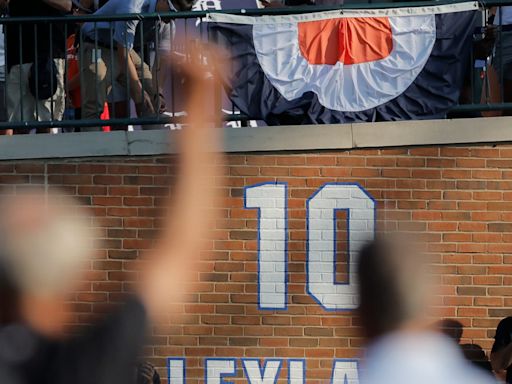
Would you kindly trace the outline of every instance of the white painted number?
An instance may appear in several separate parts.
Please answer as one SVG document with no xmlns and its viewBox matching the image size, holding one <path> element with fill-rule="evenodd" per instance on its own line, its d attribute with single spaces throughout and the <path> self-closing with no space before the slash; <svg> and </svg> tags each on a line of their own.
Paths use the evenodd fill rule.
<svg viewBox="0 0 512 384">
<path fill-rule="evenodd" d="M 185 384 L 185 358 L 172 358 L 168 360 L 168 384 Z"/>
<path fill-rule="evenodd" d="M 355 271 L 357 255 L 362 245 L 373 238 L 375 227 L 375 202 L 363 188 L 356 184 L 326 184 L 321 188 L 308 200 L 307 209 L 308 240 L 307 245 L 307 291 L 325 310 L 350 310 L 357 308 L 357 277 Z M 247 187 L 245 191 L 245 207 L 259 209 L 258 248 L 258 277 L 259 281 L 258 302 L 260 309 L 286 309 L 287 303 L 287 186 L 282 183 L 268 183 Z M 348 282 L 342 283 L 336 281 L 336 215 L 338 211 L 345 211 L 347 216 L 348 262 Z"/>
<path fill-rule="evenodd" d="M 327 310 L 348 310 L 357 308 L 357 276 L 356 272 L 357 256 L 362 246 L 374 237 L 375 213 L 375 202 L 360 186 L 352 184 L 329 184 L 324 186 L 308 201 L 307 212 L 308 231 L 307 274 L 307 281 L 308 293 L 323 307 Z M 336 281 L 336 211 L 345 211 L 347 216 L 348 254 L 348 283 L 340 283 Z"/>
<path fill-rule="evenodd" d="M 286 274 L 287 212 L 286 206 L 287 198 L 287 184 L 263 184 L 245 188 L 245 207 L 251 209 L 258 209 L 259 226 L 258 231 L 258 301 L 260 309 L 286 309 L 287 305 L 286 298 L 287 272 Z"/>
</svg>

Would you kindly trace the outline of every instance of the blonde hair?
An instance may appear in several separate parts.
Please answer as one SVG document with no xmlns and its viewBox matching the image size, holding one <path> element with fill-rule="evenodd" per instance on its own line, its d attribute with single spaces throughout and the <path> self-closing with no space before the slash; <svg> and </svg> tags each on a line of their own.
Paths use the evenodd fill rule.
<svg viewBox="0 0 512 384">
<path fill-rule="evenodd" d="M 92 217 L 72 198 L 61 193 L 53 192 L 49 194 L 38 189 L 9 196 L 4 196 L 0 200 L 0 263 L 11 283 L 22 293 L 41 295 L 49 295 L 58 294 L 71 289 L 83 270 L 84 263 L 92 257 L 95 247 L 94 242 L 97 237 L 93 226 Z"/>
</svg>

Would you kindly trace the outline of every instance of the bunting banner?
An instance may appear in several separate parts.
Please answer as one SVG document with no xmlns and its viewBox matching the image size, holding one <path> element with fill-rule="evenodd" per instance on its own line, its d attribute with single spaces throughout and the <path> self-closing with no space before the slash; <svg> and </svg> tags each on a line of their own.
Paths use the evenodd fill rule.
<svg viewBox="0 0 512 384">
<path fill-rule="evenodd" d="M 320 124 L 443 118 L 458 101 L 465 74 L 470 67 L 470 54 L 472 47 L 472 39 L 479 13 L 478 2 L 468 2 L 447 5 L 386 9 L 329 11 L 295 15 L 250 17 L 216 13 L 210 14 L 207 19 L 211 35 L 229 51 L 233 69 L 226 73 L 231 100 L 240 111 L 253 119 L 261 119 L 272 125 L 289 124 Z"/>
</svg>

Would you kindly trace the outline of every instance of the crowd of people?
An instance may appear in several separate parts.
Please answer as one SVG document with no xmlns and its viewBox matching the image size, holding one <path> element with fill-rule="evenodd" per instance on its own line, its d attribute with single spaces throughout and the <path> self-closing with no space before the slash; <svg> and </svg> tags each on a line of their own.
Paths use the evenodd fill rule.
<svg viewBox="0 0 512 384">
<path fill-rule="evenodd" d="M 191 10 L 197 0 L 144 0 L 138 1 L 116 0 L 0 0 L 0 10 L 5 17 L 54 18 L 52 23 L 39 23 L 3 24 L 0 36 L 0 121 L 17 123 L 34 121 L 89 120 L 132 117 L 135 112 L 138 117 L 158 117 L 166 113 L 166 105 L 162 90 L 168 74 L 160 69 L 168 60 L 175 31 L 174 24 L 163 18 L 156 20 L 134 20 L 114 22 L 98 21 L 72 23 L 64 21 L 67 16 L 111 16 L 123 14 L 163 13 Z M 267 7 L 289 5 L 316 4 L 310 1 L 302 2 L 288 0 L 284 3 L 263 1 L 262 5 Z M 110 127 L 84 127 L 81 131 L 116 130 L 127 130 L 126 124 Z M 28 128 L 0 132 L 9 135 L 29 132 Z M 337 0 L 317 0 L 318 5 L 341 3 Z M 43 133 L 51 132 L 50 127 L 37 130 Z"/>
<path fill-rule="evenodd" d="M 0 36 L 1 42 L 5 40 L 4 59 L 2 86 L 6 97 L 5 103 L 0 103 L 2 121 L 17 122 L 44 121 L 59 121 L 65 117 L 74 119 L 127 118 L 131 116 L 131 100 L 139 117 L 156 117 L 166 110 L 159 84 L 164 81 L 165 72 L 158 69 L 169 56 L 170 41 L 173 30 L 170 20 L 163 18 L 156 20 L 133 20 L 114 22 L 102 21 L 68 22 L 65 17 L 72 15 L 80 16 L 91 15 L 108 17 L 123 14 L 165 13 L 191 10 L 195 0 L 145 0 L 141 1 L 105 0 L 1 0 L 0 5 L 5 15 L 12 17 L 40 18 L 41 22 L 3 24 L 4 36 Z M 101 130 L 100 126 L 81 129 L 84 130 Z M 44 17 L 53 19 L 51 23 L 46 23 Z M 5 134 L 14 134 L 13 130 L 7 130 Z M 126 127 L 112 127 L 112 129 L 126 129 Z M 24 129 L 15 133 L 26 133 Z"/>
</svg>

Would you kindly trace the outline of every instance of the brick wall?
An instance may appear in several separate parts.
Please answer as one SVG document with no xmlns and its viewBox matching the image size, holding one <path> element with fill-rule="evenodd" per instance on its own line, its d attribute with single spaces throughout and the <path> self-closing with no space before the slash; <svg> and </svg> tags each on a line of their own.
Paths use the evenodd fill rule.
<svg viewBox="0 0 512 384">
<path fill-rule="evenodd" d="M 353 312 L 328 312 L 306 293 L 306 202 L 323 184 L 331 182 L 358 182 L 377 201 L 377 228 L 399 228 L 424 234 L 442 277 L 444 295 L 442 313 L 445 318 L 457 320 L 464 327 L 461 343 L 479 345 L 486 353 L 490 349 L 495 327 L 501 318 L 512 314 L 512 146 L 481 146 L 477 147 L 433 147 L 324 153 L 230 155 L 225 208 L 215 231 L 214 251 L 204 263 L 199 293 L 192 295 L 185 309 L 188 315 L 182 323 L 159 326 L 147 354 L 166 376 L 166 358 L 170 356 L 187 356 L 187 383 L 202 382 L 204 357 L 305 358 L 307 383 L 330 381 L 334 359 L 358 357 L 362 342 Z M 174 168 L 166 166 L 166 158 L 113 158 L 92 160 L 0 163 L 0 183 L 9 189 L 20 183 L 42 183 L 46 180 L 53 186 L 60 186 L 90 205 L 100 220 L 105 247 L 91 264 L 90 279 L 76 296 L 75 326 L 89 323 L 112 302 L 118 302 L 136 275 L 139 252 L 150 246 L 150 240 L 158 226 L 159 206 Z M 244 208 L 244 187 L 271 181 L 288 182 L 288 310 L 263 311 L 258 308 L 257 242 L 258 210 Z M 337 214 L 338 233 L 336 278 L 339 283 L 347 278 L 346 255 L 345 213 L 340 210 Z M 283 381 L 287 378 L 286 362 L 281 371 Z M 239 376 L 244 376 L 238 360 Z"/>
</svg>

